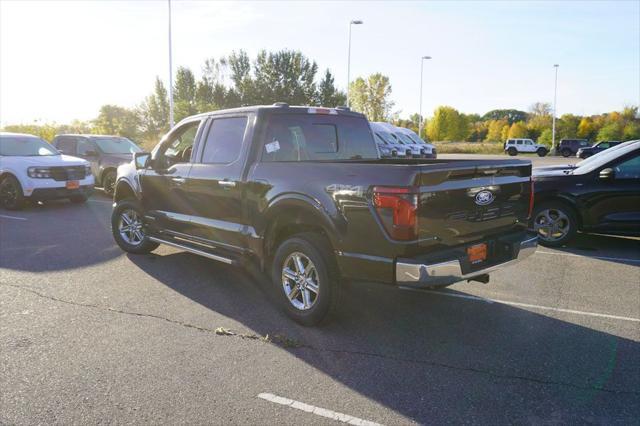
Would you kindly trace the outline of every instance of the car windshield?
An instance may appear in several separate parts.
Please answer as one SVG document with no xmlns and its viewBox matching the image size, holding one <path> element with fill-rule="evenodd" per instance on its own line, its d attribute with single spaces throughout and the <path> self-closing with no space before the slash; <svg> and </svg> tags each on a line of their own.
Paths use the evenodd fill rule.
<svg viewBox="0 0 640 426">
<path fill-rule="evenodd" d="M 5 156 L 44 156 L 61 155 L 58 151 L 43 139 L 33 136 L 22 136 L 0 135 L 0 155 Z"/>
<path fill-rule="evenodd" d="M 399 140 L 405 144 L 410 145 L 412 145 L 416 143 L 412 140 L 406 135 L 402 133 L 398 132 L 393 134 L 399 139 Z"/>
<path fill-rule="evenodd" d="M 103 153 L 110 154 L 131 154 L 139 152 L 143 150 L 130 140 L 124 137 L 97 137 L 92 139 L 98 146 Z"/>
<path fill-rule="evenodd" d="M 605 164 L 629 152 L 640 148 L 640 140 L 631 141 L 620 144 L 592 156 L 576 164 L 573 173 L 576 174 L 581 174 L 588 173 Z"/>
</svg>

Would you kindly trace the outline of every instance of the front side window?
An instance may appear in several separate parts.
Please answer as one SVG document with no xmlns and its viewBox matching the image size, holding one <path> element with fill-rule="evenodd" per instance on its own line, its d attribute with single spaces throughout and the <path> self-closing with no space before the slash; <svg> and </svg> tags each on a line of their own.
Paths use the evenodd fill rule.
<svg viewBox="0 0 640 426">
<path fill-rule="evenodd" d="M 78 138 L 77 141 L 77 154 L 80 155 L 87 155 L 87 152 L 94 152 L 95 154 L 95 150 L 92 144 L 88 140 L 80 138 Z"/>
<path fill-rule="evenodd" d="M 186 123 L 176 130 L 170 137 L 168 144 L 162 154 L 167 167 L 172 164 L 181 163 L 186 163 L 190 162 L 192 150 L 200 123 L 200 121 L 195 121 Z"/>
<path fill-rule="evenodd" d="M 636 156 L 621 163 L 614 167 L 616 179 L 640 179 L 640 154 L 637 154 Z"/>
<path fill-rule="evenodd" d="M 597 147 L 602 149 L 606 149 L 610 147 L 610 144 L 607 142 L 602 142 L 598 144 Z"/>
<path fill-rule="evenodd" d="M 37 137 L 2 135 L 0 138 L 0 155 L 5 156 L 46 156 L 59 155 L 59 152 L 47 142 L 42 139 Z"/>
<path fill-rule="evenodd" d="M 247 117 L 233 117 L 231 118 L 218 118 L 213 121 L 210 127 L 205 144 L 201 162 L 211 164 L 219 163 L 226 164 L 231 163 L 239 158 L 247 124 Z"/>
<path fill-rule="evenodd" d="M 97 137 L 92 139 L 102 152 L 108 154 L 131 154 L 143 151 L 136 144 L 127 138 L 123 137 Z"/>
<path fill-rule="evenodd" d="M 56 141 L 56 146 L 62 153 L 71 155 L 75 155 L 76 151 L 76 143 L 75 138 L 65 137 L 61 137 Z"/>
</svg>

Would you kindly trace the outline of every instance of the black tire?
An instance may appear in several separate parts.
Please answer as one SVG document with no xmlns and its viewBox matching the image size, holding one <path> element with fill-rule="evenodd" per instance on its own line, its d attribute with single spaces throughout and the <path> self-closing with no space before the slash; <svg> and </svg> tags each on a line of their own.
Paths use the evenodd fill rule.
<svg viewBox="0 0 640 426">
<path fill-rule="evenodd" d="M 534 208 L 530 226 L 534 230 L 538 233 L 538 240 L 541 245 L 549 247 L 557 247 L 565 245 L 573 239 L 578 229 L 578 222 L 575 210 L 568 204 L 564 202 L 551 200 L 542 203 Z M 547 216 L 562 223 L 557 226 L 558 231 L 554 233 L 552 227 L 543 227 L 544 224 L 551 223 L 545 217 Z M 566 232 L 565 229 L 565 222 L 566 224 Z"/>
<path fill-rule="evenodd" d="M 507 151 L 508 155 L 512 156 L 516 156 L 518 153 L 517 149 L 512 147 L 509 147 Z"/>
<path fill-rule="evenodd" d="M 8 175 L 0 179 L 0 206 L 9 210 L 19 210 L 23 208 L 25 204 L 25 199 L 20 182 L 12 175 Z"/>
<path fill-rule="evenodd" d="M 87 196 L 83 195 L 75 195 L 69 198 L 69 199 L 72 203 L 81 204 L 86 203 L 88 199 Z"/>
<path fill-rule="evenodd" d="M 544 148 L 539 148 L 536 152 L 539 157 L 544 157 L 548 154 L 548 150 L 547 150 Z"/>
<path fill-rule="evenodd" d="M 271 267 L 271 275 L 273 287 L 276 292 L 276 297 L 285 313 L 295 321 L 305 326 L 312 326 L 330 320 L 339 304 L 341 289 L 337 267 L 330 244 L 322 235 L 311 233 L 302 233 L 293 236 L 281 243 L 275 253 Z M 318 290 L 310 308 L 302 308 L 294 306 L 294 302 L 288 298 L 285 288 L 285 280 L 283 276 L 286 264 L 296 253 L 301 254 L 313 263 L 317 275 L 315 275 Z M 294 285 L 290 293 L 299 295 L 291 299 L 299 304 L 306 303 L 303 293 L 304 289 L 296 290 Z M 309 302 L 313 293 L 310 289 L 307 295 Z M 295 281 L 287 279 L 287 286 L 295 283 Z"/>
<path fill-rule="evenodd" d="M 571 155 L 571 151 L 568 149 L 564 149 L 562 150 L 561 151 L 561 155 L 566 158 L 567 157 L 569 157 Z"/>
<path fill-rule="evenodd" d="M 107 170 L 102 177 L 102 186 L 105 193 L 110 196 L 113 196 L 115 190 L 116 176 L 116 170 Z"/>
<path fill-rule="evenodd" d="M 138 233 L 131 231 L 133 233 L 124 232 L 128 237 L 123 236 L 121 233 L 122 215 L 127 213 L 129 218 L 133 218 L 133 215 L 126 212 L 134 212 L 141 225 L 142 224 L 143 212 L 141 205 L 137 200 L 131 199 L 126 199 L 118 202 L 113 210 L 111 219 L 112 231 L 113 236 L 116 242 L 124 251 L 135 254 L 146 254 L 157 248 L 160 244 L 150 241 L 144 233 L 144 227 L 137 228 Z M 135 241 L 139 235 L 141 235 L 139 242 Z M 129 241 L 125 239 L 129 237 Z"/>
</svg>

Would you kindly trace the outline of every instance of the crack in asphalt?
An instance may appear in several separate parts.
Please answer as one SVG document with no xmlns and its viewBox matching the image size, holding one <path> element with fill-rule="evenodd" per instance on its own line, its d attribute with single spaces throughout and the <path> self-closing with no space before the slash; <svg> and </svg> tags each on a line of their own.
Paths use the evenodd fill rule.
<svg viewBox="0 0 640 426">
<path fill-rule="evenodd" d="M 569 387 L 581 390 L 598 391 L 615 394 L 640 395 L 640 391 L 631 391 L 607 388 L 600 386 L 583 386 L 567 382 L 547 380 L 533 377 L 509 374 L 501 374 L 493 371 L 470 367 L 464 367 L 432 361 L 398 357 L 391 355 L 371 352 L 325 348 L 320 348 L 280 335 L 262 335 L 246 333 L 238 333 L 222 327 L 213 328 L 205 327 L 153 314 L 130 311 L 94 304 L 77 302 L 58 298 L 24 286 L 4 283 L 0 283 L 1 285 L 27 291 L 40 297 L 53 301 L 80 307 L 91 308 L 119 314 L 156 319 L 180 326 L 218 335 L 265 342 L 273 344 L 289 349 L 304 349 L 321 352 L 380 358 L 394 361 L 418 364 L 480 374 L 501 379 L 520 380 L 545 385 Z"/>
</svg>

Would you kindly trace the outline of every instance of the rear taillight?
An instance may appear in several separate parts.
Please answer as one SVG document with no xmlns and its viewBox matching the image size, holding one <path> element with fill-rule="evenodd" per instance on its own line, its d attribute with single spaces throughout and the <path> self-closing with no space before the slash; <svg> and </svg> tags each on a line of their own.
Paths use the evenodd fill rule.
<svg viewBox="0 0 640 426">
<path fill-rule="evenodd" d="M 373 204 L 380 219 L 391 238 L 399 240 L 413 240 L 417 238 L 417 217 L 418 195 L 416 191 L 412 188 L 404 187 L 382 187 L 378 186 L 373 188 Z"/>
<path fill-rule="evenodd" d="M 528 218 L 529 220 L 532 216 L 534 205 L 534 181 L 532 178 L 530 181 L 530 194 L 529 205 Z"/>
</svg>

